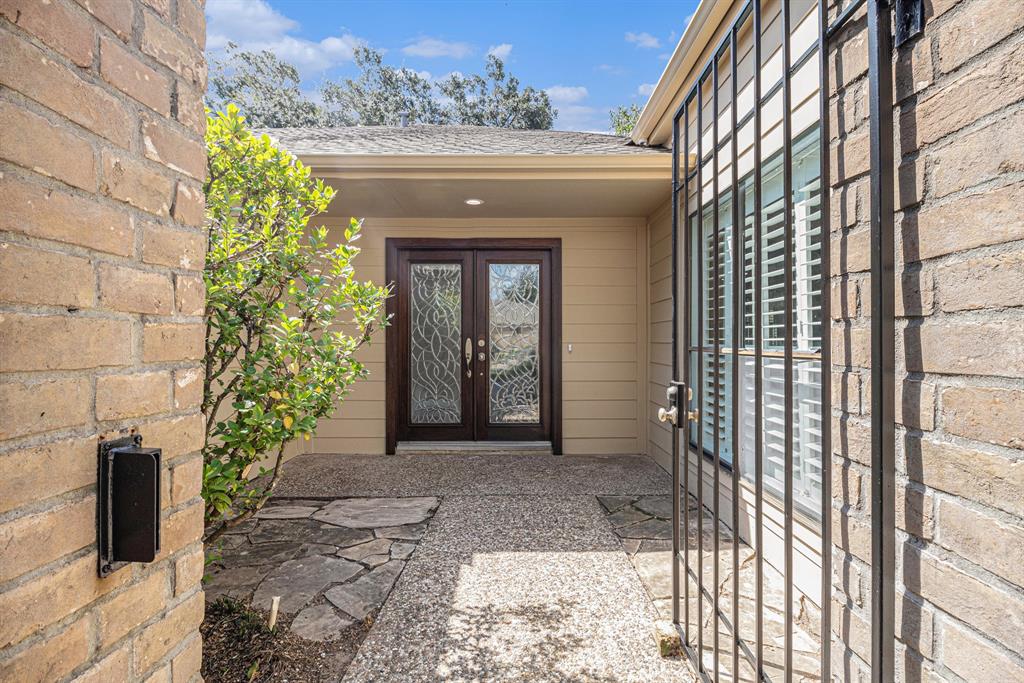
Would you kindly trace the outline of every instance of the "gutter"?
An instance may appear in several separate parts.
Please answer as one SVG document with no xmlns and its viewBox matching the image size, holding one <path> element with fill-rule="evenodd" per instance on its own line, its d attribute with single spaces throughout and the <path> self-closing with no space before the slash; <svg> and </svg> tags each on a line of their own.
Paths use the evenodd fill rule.
<svg viewBox="0 0 1024 683">
<path fill-rule="evenodd" d="M 672 154 L 652 152 L 623 155 L 571 155 L 551 154 L 547 155 L 433 154 L 426 155 L 334 154 L 298 154 L 299 159 L 321 177 L 360 179 L 379 178 L 435 179 L 538 179 L 615 179 L 658 180 L 671 177 Z"/>
</svg>

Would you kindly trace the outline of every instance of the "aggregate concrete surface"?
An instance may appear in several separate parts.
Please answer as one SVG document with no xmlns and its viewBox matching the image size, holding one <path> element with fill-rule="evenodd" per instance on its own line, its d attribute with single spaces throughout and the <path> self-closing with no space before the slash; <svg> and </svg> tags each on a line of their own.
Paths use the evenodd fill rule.
<svg viewBox="0 0 1024 683">
<path fill-rule="evenodd" d="M 399 456 L 304 455 L 289 462 L 278 492 L 283 496 L 312 498 L 438 496 L 442 501 L 343 679 L 347 682 L 494 681 L 637 683 L 694 680 L 684 660 L 660 658 L 652 635 L 657 612 L 596 497 L 615 493 L 630 497 L 669 492 L 670 479 L 651 459 L 635 456 L 595 456 L 416 454 Z"/>
</svg>

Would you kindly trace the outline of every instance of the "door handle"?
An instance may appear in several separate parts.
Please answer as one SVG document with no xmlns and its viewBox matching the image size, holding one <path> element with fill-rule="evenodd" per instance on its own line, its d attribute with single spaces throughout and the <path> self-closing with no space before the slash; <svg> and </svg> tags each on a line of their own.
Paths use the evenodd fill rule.
<svg viewBox="0 0 1024 683">
<path fill-rule="evenodd" d="M 671 408 L 660 407 L 657 414 L 660 422 L 668 422 L 674 425 L 678 425 L 679 411 L 677 399 L 678 390 L 682 383 L 674 384 L 666 388 L 666 398 Z M 699 409 L 686 411 L 686 419 L 692 422 L 699 422 Z M 687 402 L 692 401 L 692 388 L 687 386 Z"/>
<path fill-rule="evenodd" d="M 467 337 L 465 342 L 464 349 L 466 364 L 466 376 L 472 378 L 471 362 L 472 364 L 472 341 L 470 337 Z"/>
<path fill-rule="evenodd" d="M 675 404 L 678 389 L 674 384 L 666 388 L 666 396 L 667 400 L 671 406 L 670 408 L 660 407 L 657 414 L 659 421 L 663 423 L 668 422 L 674 425 L 677 425 L 678 408 Z"/>
</svg>

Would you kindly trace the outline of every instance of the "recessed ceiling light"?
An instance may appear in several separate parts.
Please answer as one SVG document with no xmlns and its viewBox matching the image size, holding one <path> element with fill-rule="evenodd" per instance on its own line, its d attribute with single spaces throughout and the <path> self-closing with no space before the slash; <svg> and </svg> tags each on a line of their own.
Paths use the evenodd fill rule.
<svg viewBox="0 0 1024 683">
<path fill-rule="evenodd" d="M 483 204 L 484 202 L 483 200 L 474 198 L 470 198 L 465 200 L 465 204 L 472 206 L 478 206 Z"/>
</svg>

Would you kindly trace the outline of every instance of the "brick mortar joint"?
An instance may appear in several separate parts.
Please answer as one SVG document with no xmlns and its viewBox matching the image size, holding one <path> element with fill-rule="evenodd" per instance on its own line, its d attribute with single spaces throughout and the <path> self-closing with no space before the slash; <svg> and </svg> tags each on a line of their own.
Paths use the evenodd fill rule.
<svg viewBox="0 0 1024 683">
<path fill-rule="evenodd" d="M 136 418 L 131 425 L 128 420 L 122 421 L 128 427 L 117 427 L 110 425 L 106 428 L 101 427 L 101 423 L 95 420 L 95 407 L 93 403 L 95 392 L 95 379 L 91 378 L 89 395 L 91 416 L 88 422 L 74 427 L 47 431 L 3 440 L 0 444 L 0 457 L 21 450 L 41 447 L 65 441 L 91 438 L 131 429 L 135 429 L 141 432 L 159 422 L 168 420 L 175 421 L 201 416 L 199 407 L 170 412 L 163 412 Z"/>
<path fill-rule="evenodd" d="M 8 102 L 20 109 L 43 119 L 53 126 L 70 133 L 91 147 L 95 158 L 97 187 L 95 191 L 76 187 L 86 195 L 107 197 L 120 204 L 132 206 L 106 194 L 104 188 L 107 178 L 102 167 L 103 152 L 107 152 L 114 156 L 129 157 L 133 164 L 139 164 L 143 167 L 171 182 L 171 194 L 168 198 L 168 215 L 154 214 L 138 207 L 131 206 L 144 214 L 164 218 L 170 218 L 170 209 L 173 199 L 175 181 L 185 179 L 202 184 L 204 179 L 194 177 L 182 171 L 177 170 L 162 162 L 151 159 L 146 155 L 142 139 L 142 118 L 135 116 L 135 130 L 138 147 L 123 148 L 88 128 L 65 117 L 61 114 L 10 88 L 5 88 L 0 94 L 0 101 Z M 0 159 L 6 165 L 10 165 L 31 174 L 46 177 L 68 187 L 74 187 L 57 178 L 43 174 L 9 159 Z M 191 131 L 192 141 L 205 148 L 204 140 Z"/>
<path fill-rule="evenodd" d="M 92 307 L 83 307 L 42 304 L 6 304 L 0 305 L 0 314 L 16 315 L 33 318 L 58 317 L 66 319 L 97 320 L 128 322 L 138 321 L 145 325 L 168 324 L 193 325 L 201 325 L 205 319 L 202 315 L 193 316 L 181 314 L 173 311 L 167 314 L 142 313 L 105 308 L 99 305 Z M 168 275 L 168 280 L 173 287 L 173 280 Z"/>
<path fill-rule="evenodd" d="M 1018 601 L 1024 600 L 1024 588 L 993 572 L 980 566 L 933 541 L 924 540 L 907 534 L 897 528 L 897 547 L 914 549 L 921 562 L 936 562 L 950 566 L 957 572 L 984 585 L 988 588 L 999 592 Z M 904 579 L 912 569 L 908 569 L 904 558 L 897 552 L 899 570 L 895 577 L 897 588 L 909 593 L 918 594 L 904 584 Z M 937 612 L 949 616 L 955 614 L 920 595 L 920 600 Z"/>
<path fill-rule="evenodd" d="M 0 526 L 24 519 L 54 511 L 60 508 L 80 503 L 95 497 L 97 493 L 96 483 L 91 483 L 83 486 L 33 501 L 0 513 Z M 202 451 L 193 451 L 163 460 L 161 464 L 161 476 L 173 476 L 174 470 L 179 467 L 190 463 L 204 460 Z M 186 507 L 202 498 L 198 494 L 178 503 L 175 509 Z M 5 453 L 0 453 L 0 458 L 4 457 Z"/>
<path fill-rule="evenodd" d="M 90 202 L 122 213 L 132 219 L 131 227 L 133 235 L 143 230 L 140 221 L 147 223 L 154 223 L 168 228 L 196 234 L 208 234 L 208 227 L 204 225 L 198 226 L 191 226 L 175 221 L 171 215 L 162 216 L 148 212 L 98 192 L 93 192 L 69 185 L 58 179 L 26 168 L 0 158 L 0 178 L 9 174 L 15 179 L 31 186 L 43 189 L 49 192 L 60 192 L 81 201 Z M 35 238 L 45 241 L 81 249 L 85 251 L 106 254 L 110 253 L 94 247 L 86 247 L 47 238 Z M 192 182 L 197 182 L 181 174 L 179 182 L 186 179 Z M 4 230 L 1 234 L 21 234 Z M 135 256 L 141 258 L 141 252 Z"/>
<path fill-rule="evenodd" d="M 202 275 L 204 268 L 187 268 L 170 266 L 150 261 L 145 261 L 133 256 L 124 256 L 93 250 L 88 248 L 20 233 L 0 230 L 0 243 L 6 243 L 28 248 L 38 251 L 89 260 L 92 267 L 98 272 L 99 266 L 106 265 L 130 269 L 140 272 L 173 276 Z M 18 305 L 33 306 L 36 304 L 15 304 Z M 205 236 L 206 232 L 198 233 Z M 4 303 L 5 307 L 12 304 Z"/>
</svg>

